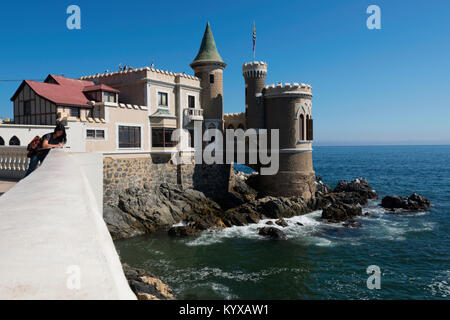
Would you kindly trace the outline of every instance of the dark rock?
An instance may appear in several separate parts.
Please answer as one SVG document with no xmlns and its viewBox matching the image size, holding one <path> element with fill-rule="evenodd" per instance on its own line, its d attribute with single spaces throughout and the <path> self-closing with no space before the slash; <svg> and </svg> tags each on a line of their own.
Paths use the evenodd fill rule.
<svg viewBox="0 0 450 320">
<path fill-rule="evenodd" d="M 354 229 L 355 228 L 360 228 L 361 226 L 361 222 L 353 220 L 349 220 L 345 222 L 344 221 L 343 225 L 348 228 Z"/>
<path fill-rule="evenodd" d="M 255 206 L 251 203 L 247 203 L 232 209 L 228 210 L 221 214 L 221 219 L 227 228 L 234 225 L 238 226 L 242 226 L 247 225 L 251 223 L 257 223 L 261 218 L 260 214 L 255 210 Z"/>
<path fill-rule="evenodd" d="M 126 264 L 122 265 L 125 276 L 132 290 L 140 300 L 174 300 L 173 290 L 166 284 L 160 280 L 156 278 L 153 274 L 142 269 L 134 268 L 131 267 Z"/>
<path fill-rule="evenodd" d="M 368 212 L 364 212 L 363 215 L 363 216 L 370 217 L 374 215 Z"/>
<path fill-rule="evenodd" d="M 295 223 L 300 226 L 304 226 L 305 225 L 299 222 Z"/>
<path fill-rule="evenodd" d="M 255 204 L 256 208 L 255 210 L 265 217 L 274 219 L 279 218 L 289 218 L 295 216 L 304 214 L 309 212 L 305 203 L 300 199 L 291 199 L 283 197 L 275 197 L 269 196 L 257 200 Z"/>
<path fill-rule="evenodd" d="M 261 235 L 277 240 L 282 240 L 286 239 L 286 235 L 278 228 L 274 227 L 261 227 L 263 228 L 259 228 L 258 231 L 259 235 Z"/>
<path fill-rule="evenodd" d="M 117 207 L 105 207 L 104 214 L 104 218 L 114 238 L 125 238 L 139 234 L 153 232 L 160 230 L 166 230 L 175 224 L 187 218 L 191 227 L 200 231 L 205 230 L 211 227 L 223 226 L 220 217 L 221 208 L 218 204 L 205 196 L 202 192 L 191 189 L 186 189 L 178 185 L 162 184 L 155 191 L 149 192 L 147 188 L 130 188 L 120 192 Z"/>
<path fill-rule="evenodd" d="M 360 194 L 355 192 L 342 192 L 338 193 L 330 193 L 311 200 L 308 203 L 308 208 L 313 211 L 322 210 L 334 204 L 361 205 L 365 205 L 368 203 L 368 199 Z"/>
<path fill-rule="evenodd" d="M 389 210 L 393 211 L 397 209 L 402 209 L 408 211 L 415 211 L 428 210 L 431 204 L 430 201 L 423 196 L 416 193 L 413 194 L 405 198 L 400 196 L 394 195 L 387 196 L 382 199 L 381 206 Z"/>
<path fill-rule="evenodd" d="M 106 204 L 103 211 L 104 222 L 105 221 L 113 239 L 122 239 L 144 234 L 146 231 L 146 227 L 134 217 L 126 213 L 115 207 L 112 207 Z"/>
<path fill-rule="evenodd" d="M 339 181 L 337 185 L 333 191 L 336 193 L 343 192 L 355 192 L 368 199 L 378 199 L 378 196 L 371 186 L 369 184 L 367 180 L 363 178 L 358 178 L 360 179 L 355 179 L 350 182 L 344 181 Z"/>
<path fill-rule="evenodd" d="M 227 227 L 235 225 L 242 226 L 251 223 L 256 223 L 261 219 L 268 218 L 275 219 L 292 217 L 298 215 L 304 214 L 310 211 L 303 201 L 302 199 L 291 199 L 283 197 L 266 197 L 254 200 L 232 209 L 226 211 L 221 215 L 221 219 Z"/>
<path fill-rule="evenodd" d="M 169 229 L 168 234 L 171 236 L 177 237 L 181 237 L 192 236 L 198 233 L 198 230 L 190 226 L 176 226 L 178 227 L 173 227 Z"/>
<path fill-rule="evenodd" d="M 315 196 L 318 197 L 321 195 L 324 195 L 329 193 L 332 192 L 332 188 L 326 184 L 322 182 L 322 177 L 320 176 L 316 176 L 315 185 L 315 189 L 316 191 Z"/>
<path fill-rule="evenodd" d="M 268 221 L 267 220 L 266 225 L 272 225 L 275 224 L 271 221 Z"/>
<path fill-rule="evenodd" d="M 170 230 L 169 234 L 173 236 L 190 236 L 205 230 L 216 230 L 227 227 L 236 226 L 242 226 L 258 222 L 262 219 L 278 219 L 277 224 L 284 226 L 288 225 L 280 218 L 288 218 L 308 213 L 314 210 L 324 210 L 323 217 L 332 221 L 344 221 L 360 213 L 361 209 L 358 205 L 366 205 L 369 198 L 376 196 L 367 182 L 363 179 L 355 180 L 349 183 L 341 181 L 333 192 L 325 185 L 317 198 L 311 199 L 306 203 L 303 198 L 267 196 L 256 192 L 250 185 L 249 181 L 256 179 L 257 175 L 240 175 L 235 177 L 231 192 L 215 198 L 219 203 L 207 197 L 202 192 L 177 185 L 164 183 L 157 187 L 147 182 L 142 188 L 132 187 L 119 192 L 116 206 L 105 206 L 104 218 L 114 239 L 126 238 L 145 233 L 155 232 L 159 230 Z M 181 227 L 171 227 L 181 221 L 186 221 L 185 225 Z M 317 183 L 323 184 L 320 177 Z M 220 197 L 224 202 L 218 201 Z"/>
<path fill-rule="evenodd" d="M 279 218 L 281 219 L 278 219 L 275 223 L 278 225 L 282 227 L 287 227 L 288 225 L 288 224 L 283 218 Z"/>
<path fill-rule="evenodd" d="M 348 220 L 354 217 L 362 214 L 362 209 L 360 205 L 353 205 L 342 203 L 336 203 L 329 206 L 323 209 L 322 214 L 322 219 L 326 220 L 330 222 L 340 222 Z"/>
</svg>

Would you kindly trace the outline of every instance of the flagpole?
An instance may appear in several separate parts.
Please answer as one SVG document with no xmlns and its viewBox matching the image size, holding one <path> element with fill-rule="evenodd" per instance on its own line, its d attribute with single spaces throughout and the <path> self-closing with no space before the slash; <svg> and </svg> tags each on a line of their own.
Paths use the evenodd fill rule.
<svg viewBox="0 0 450 320">
<path fill-rule="evenodd" d="M 253 31 L 253 62 L 255 62 L 255 58 L 256 44 L 256 35 L 255 26 L 255 22 L 254 20 Z"/>
</svg>

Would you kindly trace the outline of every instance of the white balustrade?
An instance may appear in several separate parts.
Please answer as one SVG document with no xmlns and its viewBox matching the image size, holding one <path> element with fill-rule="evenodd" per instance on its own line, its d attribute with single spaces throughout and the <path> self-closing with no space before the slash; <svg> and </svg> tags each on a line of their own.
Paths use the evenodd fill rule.
<svg viewBox="0 0 450 320">
<path fill-rule="evenodd" d="M 203 119 L 203 109 L 195 108 L 185 108 L 184 111 L 185 116 L 186 116 L 188 121 L 186 122 L 195 121 L 197 120 L 202 121 Z"/>
<path fill-rule="evenodd" d="M 0 146 L 0 178 L 9 178 L 14 179 L 23 178 L 26 171 L 28 167 L 29 159 L 27 156 L 27 152 L 26 147 L 22 146 Z"/>
</svg>

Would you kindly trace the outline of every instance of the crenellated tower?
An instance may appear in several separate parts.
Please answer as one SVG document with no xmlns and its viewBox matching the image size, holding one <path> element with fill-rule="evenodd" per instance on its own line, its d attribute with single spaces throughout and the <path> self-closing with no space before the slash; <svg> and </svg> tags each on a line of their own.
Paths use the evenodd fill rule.
<svg viewBox="0 0 450 320">
<path fill-rule="evenodd" d="M 223 128 L 223 71 L 227 64 L 222 59 L 217 49 L 213 35 L 208 21 L 200 48 L 196 57 L 190 65 L 193 69 L 197 77 L 201 79 L 201 85 L 202 89 L 201 98 L 201 105 L 203 109 L 203 113 L 205 128 L 210 128 L 213 126 L 222 130 Z"/>
<path fill-rule="evenodd" d="M 265 118 L 264 105 L 263 92 L 265 85 L 265 78 L 267 74 L 267 64 L 264 62 L 249 62 L 242 65 L 242 70 L 245 81 L 245 102 L 246 124 L 246 128 L 265 128 Z"/>
<path fill-rule="evenodd" d="M 266 86 L 263 91 L 265 114 L 265 129 L 279 129 L 279 169 L 278 173 L 274 175 L 260 176 L 258 187 L 268 193 L 273 195 L 286 196 L 300 196 L 306 199 L 314 198 L 315 188 L 315 173 L 313 169 L 312 154 L 313 131 L 312 108 L 311 102 L 312 96 L 312 89 L 310 85 L 294 83 L 292 85 L 288 83 L 284 84 Z"/>
</svg>

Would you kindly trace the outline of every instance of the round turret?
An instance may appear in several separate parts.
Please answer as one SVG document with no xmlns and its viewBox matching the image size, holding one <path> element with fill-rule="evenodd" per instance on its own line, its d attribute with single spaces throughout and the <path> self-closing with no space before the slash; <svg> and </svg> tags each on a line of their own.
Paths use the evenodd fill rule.
<svg viewBox="0 0 450 320">
<path fill-rule="evenodd" d="M 245 79 L 245 92 L 246 114 L 246 128 L 264 128 L 265 124 L 264 117 L 265 119 L 264 109 L 263 92 L 265 85 L 265 78 L 267 74 L 267 63 L 255 61 L 257 62 L 250 62 L 243 64 L 242 69 L 243 75 Z"/>
<path fill-rule="evenodd" d="M 196 77 L 200 78 L 202 90 L 201 95 L 201 106 L 203 110 L 203 117 L 207 126 L 214 125 L 217 129 L 222 129 L 223 105 L 223 70 L 226 66 L 226 63 L 222 59 L 217 49 L 213 35 L 208 21 L 200 48 L 196 57 L 190 65 L 193 69 Z"/>
<path fill-rule="evenodd" d="M 246 63 L 242 66 L 244 79 L 245 78 L 256 78 L 265 77 L 267 74 L 267 63 L 263 62 L 259 62 L 257 61 L 255 62 L 250 62 Z"/>
<path fill-rule="evenodd" d="M 279 146 L 280 150 L 279 159 L 279 171 L 276 175 L 261 176 L 259 180 L 259 185 L 266 193 L 277 195 L 300 196 L 306 199 L 314 197 L 314 180 L 315 174 L 313 169 L 312 158 L 313 123 L 311 111 L 312 87 L 306 84 L 291 83 L 267 85 L 263 90 L 265 113 L 265 129 L 279 129 Z"/>
</svg>

